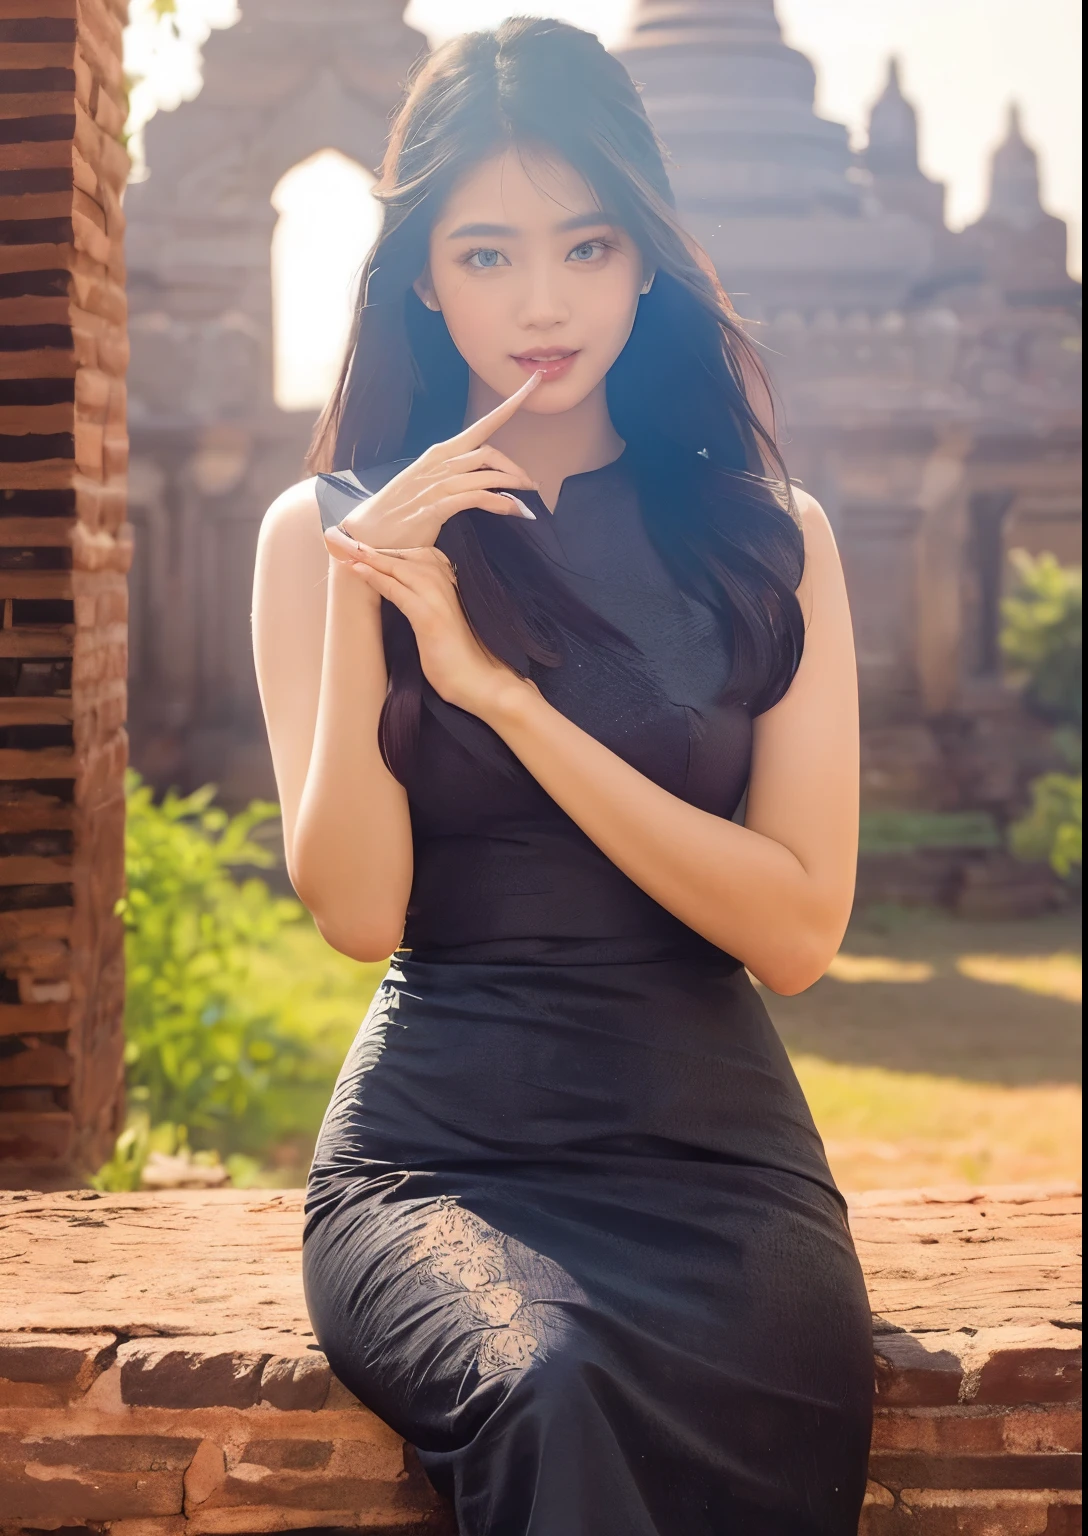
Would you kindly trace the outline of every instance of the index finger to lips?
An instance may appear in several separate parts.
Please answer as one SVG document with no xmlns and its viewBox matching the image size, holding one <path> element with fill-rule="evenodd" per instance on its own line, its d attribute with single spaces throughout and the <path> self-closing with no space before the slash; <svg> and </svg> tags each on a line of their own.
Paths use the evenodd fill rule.
<svg viewBox="0 0 1088 1536">
<path fill-rule="evenodd" d="M 491 411 L 462 431 L 453 441 L 462 449 L 480 447 L 485 443 L 492 432 L 513 416 L 527 397 L 537 386 L 544 375 L 538 370 L 515 392 Z"/>
</svg>

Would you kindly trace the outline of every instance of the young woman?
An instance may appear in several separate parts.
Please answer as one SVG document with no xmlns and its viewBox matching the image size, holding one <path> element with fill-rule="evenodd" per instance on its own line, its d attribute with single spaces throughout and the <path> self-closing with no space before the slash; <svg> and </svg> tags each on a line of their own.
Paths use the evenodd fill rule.
<svg viewBox="0 0 1088 1536">
<path fill-rule="evenodd" d="M 856 844 L 856 689 L 847 602 L 832 535 L 817 503 L 790 487 L 767 425 L 760 370 L 709 264 L 678 227 L 661 150 L 628 75 L 589 34 L 553 22 L 521 20 L 452 42 L 425 62 L 396 120 L 378 188 L 385 223 L 366 266 L 347 362 L 315 437 L 315 478 L 287 490 L 268 511 L 259 546 L 254 611 L 256 661 L 282 803 L 289 873 L 329 943 L 361 961 L 396 955 L 342 1071 L 316 1151 L 308 1192 L 304 1274 L 315 1333 L 339 1378 L 413 1444 L 470 1536 L 853 1536 L 864 1491 L 873 1376 L 869 1309 L 846 1218 L 803 1096 L 750 977 L 783 994 L 807 988 L 837 950 L 851 906 Z"/>
</svg>

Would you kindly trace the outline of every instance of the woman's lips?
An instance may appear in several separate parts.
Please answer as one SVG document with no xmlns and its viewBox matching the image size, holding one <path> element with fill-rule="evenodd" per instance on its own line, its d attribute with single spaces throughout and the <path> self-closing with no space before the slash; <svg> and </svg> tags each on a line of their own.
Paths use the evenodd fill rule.
<svg viewBox="0 0 1088 1536">
<path fill-rule="evenodd" d="M 531 355 L 515 355 L 512 359 L 528 373 L 541 372 L 543 383 L 560 378 L 568 371 L 579 354 L 577 349 L 569 352 Z"/>
</svg>

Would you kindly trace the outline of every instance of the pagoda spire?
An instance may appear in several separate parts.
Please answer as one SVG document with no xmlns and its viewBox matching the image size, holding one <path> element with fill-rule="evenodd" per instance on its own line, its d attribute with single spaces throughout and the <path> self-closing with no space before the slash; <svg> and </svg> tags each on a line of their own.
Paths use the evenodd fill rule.
<svg viewBox="0 0 1088 1536">
<path fill-rule="evenodd" d="M 1018 103 L 1013 102 L 1009 108 L 1006 137 L 994 152 L 991 164 L 991 187 L 989 200 L 984 219 L 1026 231 L 1043 222 L 1047 216 L 1041 204 L 1037 153 L 1024 139 Z"/>
<path fill-rule="evenodd" d="M 875 103 L 870 114 L 868 146 L 866 153 L 866 165 L 874 172 L 909 172 L 918 170 L 918 131 L 916 110 L 902 92 L 899 61 L 894 55 L 889 61 L 888 75 L 883 93 Z"/>
<path fill-rule="evenodd" d="M 874 193 L 885 208 L 906 214 L 930 226 L 944 228 L 944 185 L 927 177 L 919 165 L 917 112 L 902 89 L 899 60 L 893 56 L 889 61 L 887 80 L 883 92 L 871 109 L 868 144 L 861 156 L 862 163 L 872 176 Z"/>
</svg>

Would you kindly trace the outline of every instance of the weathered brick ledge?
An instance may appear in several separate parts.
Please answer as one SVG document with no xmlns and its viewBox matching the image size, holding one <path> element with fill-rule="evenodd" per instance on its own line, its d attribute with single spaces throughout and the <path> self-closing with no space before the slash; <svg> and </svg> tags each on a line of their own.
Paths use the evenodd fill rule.
<svg viewBox="0 0 1088 1536">
<path fill-rule="evenodd" d="M 448 1532 L 447 1520 L 403 1444 L 334 1380 L 308 1326 L 300 1281 L 300 1193 L 235 1192 L 115 1195 L 0 1193 L 0 1531 L 86 1530 L 118 1536 L 222 1536 L 320 1528 L 392 1533 Z M 1079 1529 L 1079 1197 L 1072 1189 L 1010 1189 L 867 1194 L 853 1202 L 853 1224 L 873 1299 L 877 1415 L 864 1536 L 1071 1536 Z"/>
</svg>

